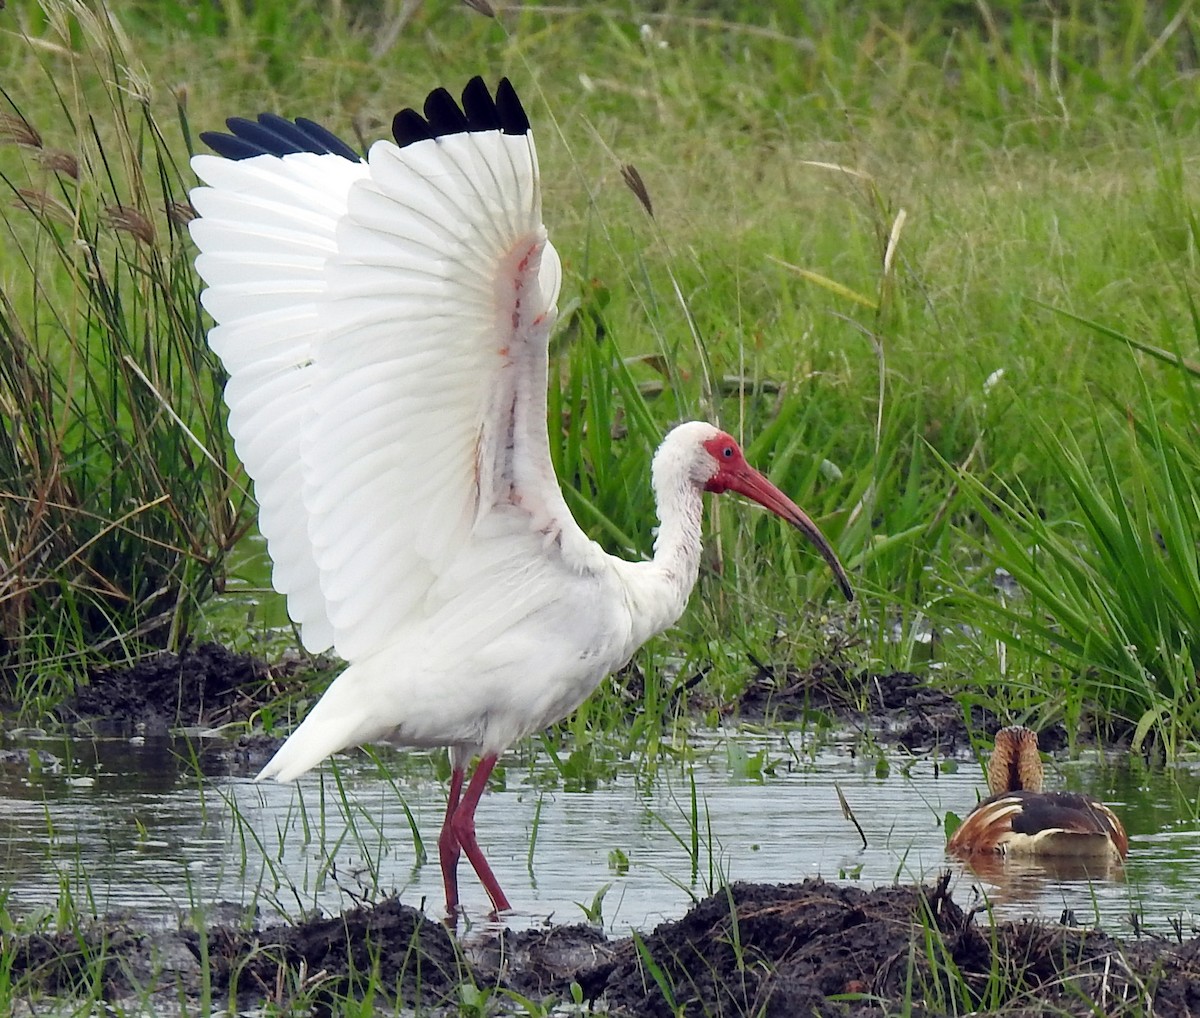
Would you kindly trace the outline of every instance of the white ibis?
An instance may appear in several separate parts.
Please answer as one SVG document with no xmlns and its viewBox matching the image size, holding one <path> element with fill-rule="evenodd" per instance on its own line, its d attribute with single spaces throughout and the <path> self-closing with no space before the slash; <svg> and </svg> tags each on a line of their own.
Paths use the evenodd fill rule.
<svg viewBox="0 0 1200 1018">
<path fill-rule="evenodd" d="M 409 747 L 448 746 L 453 770 L 439 848 L 448 912 L 458 908 L 457 862 L 464 851 L 498 912 L 510 907 L 476 839 L 474 813 L 498 757 L 510 744 L 566 716 L 643 643 L 678 620 L 699 572 L 703 492 L 737 491 L 776 513 L 812 539 L 851 599 L 847 573 L 809 516 L 746 461 L 733 438 L 709 424 L 690 421 L 671 430 L 653 459 L 653 486 L 661 523 L 651 561 L 627 562 L 606 554 L 573 520 L 553 472 L 547 434 L 548 343 L 562 274 L 542 221 L 538 163 L 527 116 L 510 82 L 502 79 L 494 96 L 478 76 L 465 87 L 460 106 L 444 88 L 394 117 L 392 139 L 374 142 L 365 160 L 320 125 L 268 115 L 227 121 L 230 133 L 201 135 L 218 156 L 198 155 L 191 164 L 206 186 L 192 192 L 204 306 L 216 321 L 208 340 L 230 374 L 225 394 L 236 450 L 255 484 L 260 524 L 273 564 L 272 579 L 310 652 L 333 648 L 348 664 L 257 778 L 290 781 L 344 748 L 378 740 Z M 466 766 L 480 758 L 464 794 Z"/>
</svg>

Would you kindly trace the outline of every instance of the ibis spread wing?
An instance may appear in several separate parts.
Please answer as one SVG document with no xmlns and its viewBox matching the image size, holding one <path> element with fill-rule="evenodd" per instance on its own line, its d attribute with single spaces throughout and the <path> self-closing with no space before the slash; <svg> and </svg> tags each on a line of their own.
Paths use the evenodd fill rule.
<svg viewBox="0 0 1200 1018">
<path fill-rule="evenodd" d="M 299 625 L 305 646 L 316 652 L 332 646 L 334 636 L 308 531 L 308 516 L 300 500 L 303 479 L 301 451 L 310 422 L 315 344 L 323 324 L 319 310 L 326 299 L 325 266 L 336 250 L 335 227 L 344 214 L 351 183 L 368 173 L 366 164 L 331 154 L 300 153 L 281 158 L 266 153 L 240 161 L 201 154 L 191 164 L 200 178 L 210 186 L 193 190 L 191 198 L 200 216 L 191 223 L 191 232 L 201 252 L 196 267 L 208 285 L 201 300 L 218 324 L 210 331 L 209 341 L 230 375 L 225 394 L 236 451 L 255 484 L 260 524 L 273 564 L 272 583 L 287 599 L 289 614 Z"/>
<path fill-rule="evenodd" d="M 196 168 L 215 190 L 195 196 L 203 218 L 192 228 L 203 251 L 200 269 L 211 285 L 204 300 L 220 324 L 211 340 L 229 368 L 230 427 L 260 499 L 277 588 L 288 594 L 290 610 L 310 648 L 330 646 L 351 662 L 379 650 L 407 621 L 435 613 L 446 594 L 438 579 L 475 548 L 474 533 L 495 508 L 505 506 L 504 519 L 541 534 L 547 555 L 571 549 L 586 557 L 590 546 L 569 515 L 551 468 L 546 432 L 547 342 L 562 268 L 542 225 L 536 153 L 530 133 L 470 124 L 404 144 L 376 142 L 365 165 L 332 155 L 261 155 L 232 164 L 198 158 Z"/>
<path fill-rule="evenodd" d="M 352 185 L 346 214 L 338 224 L 336 253 L 327 264 L 328 293 L 315 359 L 314 418 L 304 452 L 305 500 L 310 516 L 310 531 L 338 651 L 352 661 L 384 645 L 408 618 L 437 610 L 428 600 L 438 577 L 456 556 L 470 552 L 474 527 L 497 505 L 527 502 L 530 510 L 562 501 L 545 449 L 546 343 L 556 297 L 557 259 L 542 226 L 535 154 L 529 134 L 514 136 L 496 130 L 453 134 L 401 147 L 379 141 L 370 149 L 370 175 Z M 529 478 L 517 477 L 523 463 L 541 455 Z"/>
</svg>

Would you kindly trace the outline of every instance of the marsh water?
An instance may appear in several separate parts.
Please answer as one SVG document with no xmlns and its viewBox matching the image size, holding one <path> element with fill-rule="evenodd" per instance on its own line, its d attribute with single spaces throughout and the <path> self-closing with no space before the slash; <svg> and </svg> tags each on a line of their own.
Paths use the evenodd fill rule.
<svg viewBox="0 0 1200 1018">
<path fill-rule="evenodd" d="M 988 901 L 1001 918 L 1066 917 L 1122 937 L 1140 927 L 1172 936 L 1175 923 L 1190 936 L 1200 887 L 1200 826 L 1194 818 L 1200 773 L 1187 767 L 1150 772 L 1129 761 L 1084 760 L 1052 766 L 1049 784 L 1102 796 L 1122 815 L 1131 835 L 1129 859 L 1122 869 L 1104 873 L 1056 872 L 1012 865 L 979 875 L 943 855 L 943 821 L 948 809 L 965 816 L 981 791 L 981 770 L 973 760 L 950 761 L 800 734 L 706 733 L 660 753 L 655 765 L 609 762 L 602 780 L 574 790 L 538 743 L 506 762 L 501 783 L 484 798 L 477 815 L 480 840 L 517 911 L 506 919 L 508 927 L 581 921 L 588 911 L 615 935 L 677 917 L 724 879 L 782 882 L 817 876 L 869 886 L 927 880 L 949 867 L 955 875 L 955 899 L 964 907 Z M 323 910 L 330 913 L 393 892 L 437 916 L 443 896 L 435 846 L 446 792 L 437 757 L 421 754 L 344 757 L 290 786 L 255 783 L 247 778 L 199 776 L 196 742 L 136 739 L 63 742 L 34 732 L 7 736 L 8 761 L 0 768 L 0 822 L 7 910 L 18 915 L 68 907 L 95 914 L 118 913 L 140 923 L 173 925 L 197 909 L 210 921 L 234 921 L 243 907 L 256 908 L 261 922 Z M 464 859 L 460 877 L 468 920 L 485 922 L 487 899 Z M 423 837 L 429 860 L 422 862 L 413 827 Z M 837 790 L 862 831 L 846 815 Z"/>
</svg>

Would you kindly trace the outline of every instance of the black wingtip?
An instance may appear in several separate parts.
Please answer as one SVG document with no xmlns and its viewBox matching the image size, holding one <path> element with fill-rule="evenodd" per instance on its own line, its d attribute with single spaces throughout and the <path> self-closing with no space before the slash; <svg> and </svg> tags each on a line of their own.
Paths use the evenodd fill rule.
<svg viewBox="0 0 1200 1018">
<path fill-rule="evenodd" d="M 501 129 L 506 134 L 520 135 L 527 133 L 530 129 L 530 122 L 514 87 L 508 78 L 504 77 L 499 82 L 496 94 L 496 106 L 499 113 Z"/>
<path fill-rule="evenodd" d="M 466 132 L 471 127 L 468 117 L 455 101 L 448 91 L 443 88 L 438 88 L 429 93 L 424 104 L 424 116 L 434 137 Z"/>
<path fill-rule="evenodd" d="M 251 143 L 233 134 L 226 134 L 214 131 L 200 132 L 200 139 L 219 156 L 234 160 L 241 160 L 264 154 L 264 150 L 260 146 Z"/>
<path fill-rule="evenodd" d="M 354 162 L 361 161 L 361 156 L 342 140 L 320 125 L 301 117 L 293 122 L 272 113 L 263 113 L 255 120 L 237 117 L 227 119 L 226 125 L 230 133 L 201 132 L 200 139 L 219 155 L 236 161 L 263 155 L 282 156 L 304 152 L 336 155 Z"/>
<path fill-rule="evenodd" d="M 482 77 L 476 76 L 466 84 L 459 103 L 445 88 L 434 89 L 426 98 L 422 112 L 407 107 L 395 115 L 392 125 L 393 138 L 400 147 L 461 133 L 495 131 L 517 136 L 526 134 L 530 129 L 530 122 L 515 89 L 508 78 L 501 78 L 493 95 Z M 229 159 L 242 160 L 262 155 L 283 156 L 295 153 L 333 154 L 355 162 L 361 161 L 361 155 L 334 134 L 315 122 L 302 118 L 292 121 L 271 113 L 263 113 L 255 120 L 234 117 L 225 122 L 229 133 L 203 131 L 199 137 L 217 154 Z"/>
<path fill-rule="evenodd" d="M 444 88 L 433 89 L 424 103 L 423 114 L 411 108 L 402 109 L 393 119 L 393 136 L 400 147 L 461 133 L 494 131 L 498 130 L 511 135 L 523 135 L 530 130 L 530 123 L 514 87 L 506 77 L 501 79 L 493 96 L 482 77 L 477 76 L 468 81 L 458 104 Z"/>
</svg>

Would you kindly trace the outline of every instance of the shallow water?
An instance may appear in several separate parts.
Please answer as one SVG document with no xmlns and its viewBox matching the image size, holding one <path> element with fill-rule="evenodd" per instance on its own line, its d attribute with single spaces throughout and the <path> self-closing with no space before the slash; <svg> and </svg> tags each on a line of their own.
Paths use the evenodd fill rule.
<svg viewBox="0 0 1200 1018">
<path fill-rule="evenodd" d="M 1002 918 L 1074 916 L 1076 922 L 1128 936 L 1134 923 L 1169 936 L 1173 919 L 1190 935 L 1200 879 L 1200 824 L 1178 819 L 1194 810 L 1200 776 L 1186 768 L 1155 774 L 1083 761 L 1052 768 L 1049 784 L 1100 794 L 1123 816 L 1132 839 L 1124 870 L 1109 874 L 1052 873 L 1013 864 L 979 877 L 943 855 L 942 819 L 948 809 L 966 815 L 981 789 L 981 773 L 974 761 L 950 762 L 874 750 L 865 757 L 848 744 L 807 748 L 801 734 L 769 737 L 715 733 L 694 736 L 648 775 L 629 766 L 591 791 L 565 792 L 546 753 L 529 750 L 528 759 L 507 761 L 503 786 L 486 795 L 477 814 L 479 838 L 516 910 L 508 926 L 579 921 L 606 887 L 600 909 L 606 929 L 616 935 L 675 918 L 726 878 L 778 882 L 817 876 L 870 886 L 932 879 L 946 867 L 955 874 L 955 898 L 964 908 L 988 899 Z M 437 916 L 443 895 L 435 845 L 446 793 L 432 757 L 421 754 L 384 755 L 393 778 L 364 756 L 343 758 L 289 787 L 237 778 L 199 778 L 181 743 L 108 740 L 72 743 L 27 736 L 6 743 L 39 750 L 40 766 L 10 763 L 0 769 L 0 827 L 8 909 L 20 915 L 60 905 L 67 893 L 85 913 L 125 912 L 140 921 L 175 924 L 180 914 L 202 907 L 211 922 L 236 915 L 224 904 L 257 906 L 264 921 L 317 908 L 332 912 L 392 891 Z M 487 899 L 464 858 L 459 880 L 469 921 L 486 922 Z M 400 797 L 424 838 L 430 861 L 417 865 L 413 834 Z M 835 787 L 840 789 L 866 837 L 866 847 L 842 810 Z M 55 768 L 47 753 L 65 760 Z"/>
</svg>

